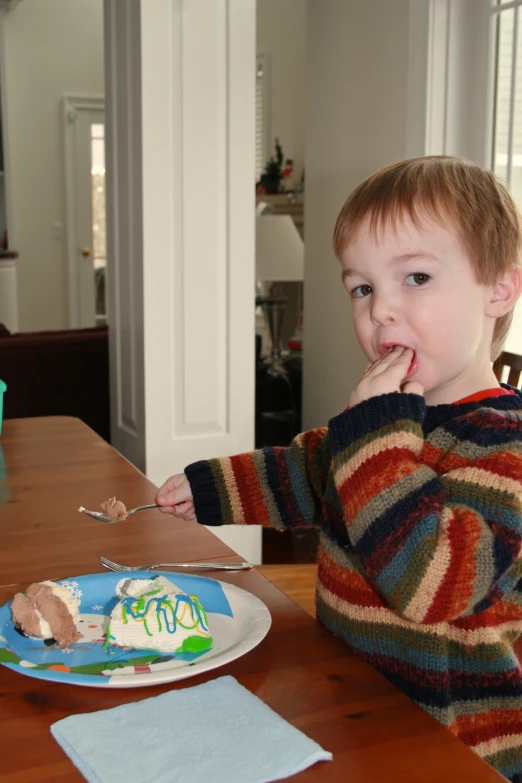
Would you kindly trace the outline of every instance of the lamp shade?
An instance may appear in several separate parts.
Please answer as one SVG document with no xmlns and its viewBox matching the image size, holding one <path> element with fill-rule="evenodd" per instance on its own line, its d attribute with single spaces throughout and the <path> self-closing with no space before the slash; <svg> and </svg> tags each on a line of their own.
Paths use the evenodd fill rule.
<svg viewBox="0 0 522 783">
<path fill-rule="evenodd" d="M 290 215 L 282 215 L 262 214 L 256 221 L 256 279 L 263 281 L 302 281 L 304 277 L 304 244 L 292 218 Z"/>
</svg>

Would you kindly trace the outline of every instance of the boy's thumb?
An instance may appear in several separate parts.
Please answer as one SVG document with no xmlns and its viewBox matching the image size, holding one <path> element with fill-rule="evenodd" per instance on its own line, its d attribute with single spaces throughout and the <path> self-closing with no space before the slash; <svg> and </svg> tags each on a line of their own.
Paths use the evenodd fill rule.
<svg viewBox="0 0 522 783">
<path fill-rule="evenodd" d="M 157 496 L 156 503 L 160 506 L 174 506 L 176 503 L 176 490 L 168 492 L 162 495 Z"/>
</svg>

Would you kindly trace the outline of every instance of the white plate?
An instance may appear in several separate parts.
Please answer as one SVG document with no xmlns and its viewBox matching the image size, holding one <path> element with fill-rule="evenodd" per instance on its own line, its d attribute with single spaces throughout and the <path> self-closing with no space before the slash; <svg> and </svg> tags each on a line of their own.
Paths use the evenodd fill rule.
<svg viewBox="0 0 522 783">
<path fill-rule="evenodd" d="M 264 603 L 252 594 L 235 586 L 209 578 L 165 571 L 111 572 L 72 577 L 57 583 L 66 587 L 81 600 L 78 626 L 84 638 L 67 649 L 58 649 L 51 643 L 26 638 L 16 629 L 11 617 L 10 602 L 0 608 L 0 663 L 22 674 L 42 679 L 93 687 L 139 687 L 176 681 L 208 671 L 237 659 L 259 644 L 271 626 L 271 615 Z M 115 590 L 116 584 L 124 577 L 150 579 L 154 577 L 161 573 L 187 593 L 197 595 L 206 611 L 213 644 L 211 649 L 198 655 L 165 653 L 142 650 L 124 650 L 111 646 L 104 648 L 106 627 L 112 610 L 118 599 Z"/>
</svg>

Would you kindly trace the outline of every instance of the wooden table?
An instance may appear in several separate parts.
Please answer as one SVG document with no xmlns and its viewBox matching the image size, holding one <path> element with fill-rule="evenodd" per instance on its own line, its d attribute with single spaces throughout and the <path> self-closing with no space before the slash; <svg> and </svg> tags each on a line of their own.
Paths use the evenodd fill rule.
<svg viewBox="0 0 522 783">
<path fill-rule="evenodd" d="M 0 665 L 0 782 L 7 783 L 42 781 L 65 783 L 84 780 L 48 732 L 50 724 L 70 714 L 98 710 L 156 695 L 169 689 L 189 687 L 221 675 L 230 674 L 291 723 L 334 754 L 333 762 L 319 763 L 289 780 L 359 783 L 452 781 L 482 783 L 505 780 L 363 661 L 351 654 L 343 642 L 332 636 L 257 572 L 217 573 L 219 578 L 248 590 L 266 602 L 274 623 L 262 643 L 243 657 L 214 671 L 173 684 L 135 689 L 96 689 L 48 682 L 23 676 Z M 196 524 L 177 521 L 154 510 L 143 512 L 120 525 L 105 526 L 77 513 L 78 505 L 95 508 L 105 499 L 115 495 L 130 507 L 154 500 L 155 486 L 83 423 L 72 417 L 6 420 L 0 440 L 0 606 L 33 581 L 100 572 L 99 555 L 128 564 L 174 558 L 181 560 L 232 559 L 235 554 L 208 530 Z"/>
</svg>

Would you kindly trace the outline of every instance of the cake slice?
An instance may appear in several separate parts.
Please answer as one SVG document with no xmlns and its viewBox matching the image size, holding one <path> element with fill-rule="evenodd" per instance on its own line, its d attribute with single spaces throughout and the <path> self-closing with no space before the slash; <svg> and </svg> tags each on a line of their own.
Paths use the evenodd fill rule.
<svg viewBox="0 0 522 783">
<path fill-rule="evenodd" d="M 123 579 L 116 585 L 116 593 L 120 599 L 111 613 L 110 624 L 107 630 L 107 643 L 120 647 L 126 647 L 176 653 L 198 653 L 211 649 L 212 643 L 206 612 L 197 597 L 188 595 L 167 579 L 161 575 L 153 579 Z"/>
</svg>

